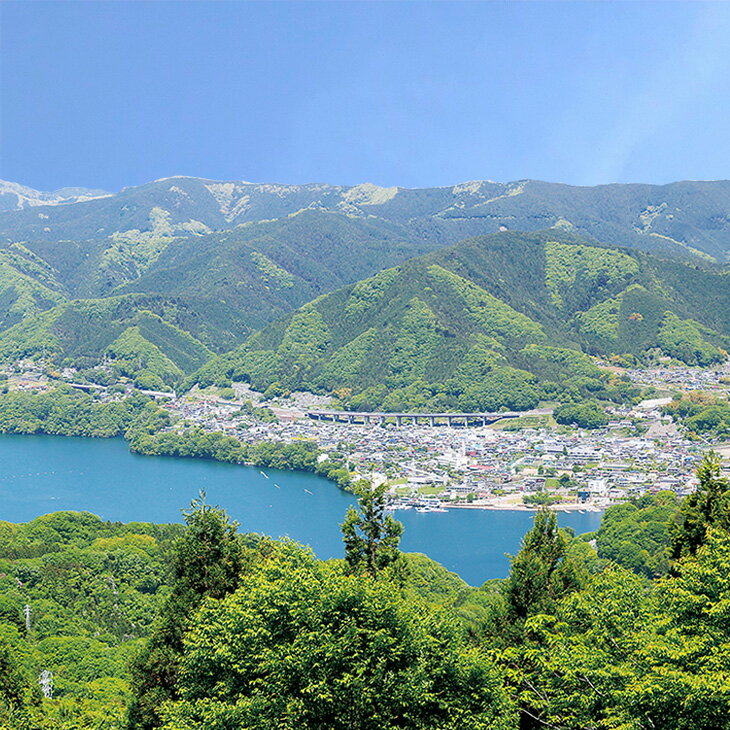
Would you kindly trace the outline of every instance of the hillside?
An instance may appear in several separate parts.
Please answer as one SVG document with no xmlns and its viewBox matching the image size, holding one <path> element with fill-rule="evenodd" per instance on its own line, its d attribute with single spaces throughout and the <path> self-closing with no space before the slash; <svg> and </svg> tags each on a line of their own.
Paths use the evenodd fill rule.
<svg viewBox="0 0 730 730">
<path fill-rule="evenodd" d="M 65 198 L 27 190 L 23 195 L 0 192 L 0 200 L 8 201 L 1 208 L 23 208 L 0 211 L 0 239 L 6 242 L 80 240 L 127 237 L 139 238 L 199 235 L 214 231 L 228 230 L 245 223 L 282 218 L 304 209 L 327 210 L 360 219 L 376 219 L 408 227 L 411 242 L 424 235 L 449 244 L 468 236 L 488 234 L 502 230 L 534 231 L 556 226 L 596 241 L 690 257 L 699 252 L 725 262 L 730 251 L 730 181 L 685 181 L 665 185 L 623 184 L 583 187 L 529 180 L 506 183 L 475 181 L 447 187 L 417 189 L 385 188 L 367 183 L 350 187 L 322 184 L 290 185 L 216 181 L 176 176 L 129 188 L 109 196 L 93 190 Z M 43 206 L 44 195 L 53 197 Z"/>
<path fill-rule="evenodd" d="M 190 313 L 180 308 L 177 303 L 158 298 L 131 295 L 97 300 L 79 300 L 65 303 L 44 312 L 30 315 L 0 335 L 0 358 L 8 360 L 43 357 L 60 365 L 86 368 L 103 367 L 89 373 L 94 380 L 104 379 L 104 372 L 114 370 L 116 374 L 133 378 L 140 387 L 158 389 L 174 386 L 186 374 L 202 366 L 214 354 L 181 326 L 189 326 Z"/>
<path fill-rule="evenodd" d="M 730 340 L 730 277 L 725 273 L 662 260 L 640 252 L 585 245 L 573 236 L 552 231 L 532 234 L 501 233 L 469 240 L 407 262 L 316 299 L 248 339 L 241 347 L 208 363 L 193 379 L 204 384 L 247 379 L 260 389 L 273 388 L 336 391 L 351 408 L 492 410 L 503 408 L 531 408 L 543 397 L 587 396 L 620 399 L 626 384 L 611 382 L 586 354 L 640 356 L 652 348 L 686 363 L 706 365 L 723 359 Z"/>
<path fill-rule="evenodd" d="M 227 231 L 196 236 L 131 235 L 71 241 L 34 241 L 0 248 L 0 294 L 14 307 L 0 327 L 12 325 L 25 315 L 46 309 L 66 299 L 109 297 L 117 294 L 138 293 L 177 298 L 187 310 L 193 311 L 199 324 L 193 333 L 213 349 L 224 351 L 243 341 L 252 331 L 292 311 L 312 298 L 443 245 L 439 239 L 415 236 L 403 226 L 376 219 L 355 219 L 349 216 L 320 210 L 306 210 L 281 219 L 246 224 Z M 46 290 L 50 287 L 56 294 L 52 297 Z"/>
</svg>

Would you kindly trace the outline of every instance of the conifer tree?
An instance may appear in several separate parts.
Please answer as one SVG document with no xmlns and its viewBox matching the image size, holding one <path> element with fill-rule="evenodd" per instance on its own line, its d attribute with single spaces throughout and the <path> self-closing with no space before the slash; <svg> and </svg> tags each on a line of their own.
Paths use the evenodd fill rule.
<svg viewBox="0 0 730 730">
<path fill-rule="evenodd" d="M 671 546 L 670 557 L 676 560 L 695 554 L 698 548 L 706 542 L 707 529 L 712 526 L 730 529 L 730 484 L 721 474 L 720 458 L 713 450 L 705 455 L 697 470 L 699 484 L 696 492 L 685 499 L 676 518 L 670 525 Z"/>
<path fill-rule="evenodd" d="M 513 559 L 509 575 L 505 582 L 505 594 L 508 615 L 511 620 L 523 620 L 532 615 L 551 612 L 560 598 L 581 585 L 583 566 L 568 558 L 568 536 L 558 528 L 555 512 L 544 507 L 536 514 L 533 528 L 524 536 L 519 554 Z"/>
<path fill-rule="evenodd" d="M 146 646 L 132 667 L 132 683 L 133 697 L 128 714 L 128 729 L 133 730 L 149 730 L 160 725 L 159 711 L 162 703 L 177 697 L 177 679 L 185 632 L 189 629 L 190 619 L 205 597 L 222 598 L 236 589 L 243 569 L 246 551 L 237 532 L 238 523 L 231 521 L 223 508 L 206 504 L 205 493 L 201 492 L 200 497 L 192 502 L 189 510 L 183 512 L 187 528 L 175 546 L 173 566 L 174 576 L 172 591 L 162 610 L 158 623 Z"/>
<path fill-rule="evenodd" d="M 385 483 L 375 487 L 365 480 L 360 480 L 355 486 L 355 491 L 359 498 L 358 502 L 359 510 L 352 506 L 348 508 L 341 528 L 345 545 L 345 558 L 352 573 L 366 574 L 375 579 L 382 570 L 395 564 L 400 556 L 398 548 L 404 525 L 386 513 Z"/>
</svg>

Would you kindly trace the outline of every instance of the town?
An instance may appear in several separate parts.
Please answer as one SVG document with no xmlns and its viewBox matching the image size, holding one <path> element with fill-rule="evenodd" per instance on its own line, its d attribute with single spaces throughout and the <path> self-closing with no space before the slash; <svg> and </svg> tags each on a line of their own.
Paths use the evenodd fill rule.
<svg viewBox="0 0 730 730">
<path fill-rule="evenodd" d="M 173 418 L 169 429 L 180 430 L 193 426 L 208 432 L 223 432 L 245 443 L 314 441 L 321 450 L 321 460 L 332 456 L 342 460 L 356 477 L 387 484 L 391 508 L 439 511 L 449 508 L 476 509 L 533 509 L 544 504 L 560 510 L 596 511 L 643 494 L 669 490 L 681 497 L 695 490 L 695 464 L 709 445 L 706 441 L 688 438 L 661 408 L 672 399 L 666 392 L 703 390 L 728 394 L 726 370 L 712 371 L 693 367 L 627 371 L 634 383 L 660 390 L 666 397 L 645 400 L 635 405 L 607 407 L 611 419 L 605 428 L 586 430 L 556 425 L 546 408 L 517 418 L 485 419 L 384 417 L 360 420 L 332 414 L 329 398 L 298 392 L 269 402 L 245 384 L 236 383 L 223 394 L 216 387 L 182 394 L 148 391 Z M 9 388 L 47 390 L 54 384 L 36 364 L 25 360 L 6 369 Z M 60 378 L 78 388 L 95 392 L 103 400 L 124 398 L 125 388 L 73 382 L 75 373 L 67 369 Z M 712 446 L 727 457 L 722 444 Z"/>
</svg>

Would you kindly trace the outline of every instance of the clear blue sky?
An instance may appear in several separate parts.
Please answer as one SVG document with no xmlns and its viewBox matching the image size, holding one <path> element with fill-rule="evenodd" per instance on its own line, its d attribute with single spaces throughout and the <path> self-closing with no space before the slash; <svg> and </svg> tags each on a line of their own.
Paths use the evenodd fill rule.
<svg viewBox="0 0 730 730">
<path fill-rule="evenodd" d="M 414 187 L 451 184 L 470 179 L 510 180 L 532 178 L 580 184 L 730 178 L 730 3 L 672 2 L 410 2 L 19 2 L 1 1 L 0 177 L 43 189 L 77 185 L 115 190 L 161 177 L 181 174 L 213 178 L 297 183 L 315 181 L 349 184 L 365 181 Z"/>
</svg>

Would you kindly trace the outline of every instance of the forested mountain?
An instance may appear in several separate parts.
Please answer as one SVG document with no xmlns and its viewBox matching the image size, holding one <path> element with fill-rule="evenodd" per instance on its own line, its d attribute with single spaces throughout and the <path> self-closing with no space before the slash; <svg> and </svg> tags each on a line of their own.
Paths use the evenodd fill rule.
<svg viewBox="0 0 730 730">
<path fill-rule="evenodd" d="M 79 367 L 92 367 L 103 361 L 113 361 L 120 374 L 134 378 L 140 387 L 158 389 L 174 385 L 186 374 L 202 366 L 214 353 L 187 331 L 196 328 L 195 316 L 175 302 L 158 297 L 129 295 L 95 300 L 80 300 L 66 303 L 25 319 L 0 336 L 0 359 L 15 360 L 23 357 L 50 358 L 61 364 L 73 364 Z"/>
<path fill-rule="evenodd" d="M 618 353 L 640 356 L 651 348 L 689 364 L 705 365 L 723 360 L 730 341 L 730 277 L 723 272 L 667 261 L 636 251 L 586 245 L 572 235 L 553 231 L 530 234 L 500 233 L 467 241 L 414 259 L 312 301 L 289 316 L 266 327 L 233 352 L 211 361 L 195 378 L 206 384 L 231 378 L 249 380 L 261 389 L 271 385 L 338 392 L 352 407 L 368 409 L 454 408 L 476 410 L 533 407 L 541 397 L 555 395 L 559 386 L 562 394 L 617 396 L 602 372 L 584 352 L 606 356 Z"/>
<path fill-rule="evenodd" d="M 99 191 L 76 191 L 45 194 L 24 188 L 13 207 L 24 208 L 0 214 L 0 239 L 10 242 L 40 240 L 85 240 L 124 235 L 187 235 L 229 229 L 244 223 L 285 217 L 309 207 L 361 218 L 374 218 L 406 225 L 416 237 L 420 231 L 453 242 L 468 235 L 482 235 L 505 229 L 532 231 L 555 226 L 565 227 L 589 238 L 637 248 L 687 254 L 693 248 L 724 261 L 730 249 L 730 181 L 687 181 L 664 185 L 622 184 L 582 187 L 528 180 L 506 183 L 475 181 L 449 187 L 417 189 L 383 188 L 367 183 L 351 187 L 322 184 L 291 185 L 226 182 L 175 176 L 124 190 L 116 194 L 103 196 Z M 51 202 L 82 200 L 73 204 L 36 207 L 48 195 Z M 0 200 L 6 200 L 5 209 L 12 204 L 10 193 L 0 187 Z M 82 196 L 101 196 L 85 201 Z"/>
<path fill-rule="evenodd" d="M 250 332 L 302 305 L 313 297 L 440 246 L 440 240 L 415 237 L 400 225 L 377 220 L 356 220 L 351 217 L 317 210 L 307 210 L 282 219 L 248 224 L 223 232 L 190 237 L 147 235 L 72 241 L 34 241 L 0 248 L 0 299 L 8 304 L 0 325 L 6 327 L 63 301 L 80 298 L 97 298 L 129 293 L 142 293 L 176 299 L 202 323 L 193 333 L 211 347 L 223 351 L 242 341 Z"/>
<path fill-rule="evenodd" d="M 640 356 L 651 348 L 692 365 L 721 361 L 730 333 L 727 274 L 709 255 L 725 260 L 723 205 L 730 183 L 678 183 L 666 186 L 611 186 L 580 188 L 527 181 L 509 184 L 481 182 L 425 190 L 317 185 L 285 186 L 170 178 L 109 195 L 75 190 L 45 206 L 28 192 L 22 209 L 0 213 L 0 359 L 44 356 L 57 364 L 87 368 L 109 360 L 157 387 L 175 387 L 199 368 L 202 383 L 244 377 L 257 385 L 337 390 L 348 405 L 366 407 L 526 407 L 554 394 L 557 379 L 576 396 L 615 394 L 584 354 Z M 92 198 L 73 203 L 76 193 Z"/>
</svg>

